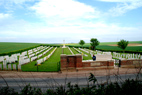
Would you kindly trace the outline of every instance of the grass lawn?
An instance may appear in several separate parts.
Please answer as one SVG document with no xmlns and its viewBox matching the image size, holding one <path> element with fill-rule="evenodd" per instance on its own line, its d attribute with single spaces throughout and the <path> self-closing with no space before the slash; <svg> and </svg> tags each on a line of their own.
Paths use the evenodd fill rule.
<svg viewBox="0 0 142 95">
<path fill-rule="evenodd" d="M 48 71 L 49 72 L 58 71 L 58 68 L 57 70 L 58 66 L 57 68 L 58 64 L 60 60 L 60 56 L 62 53 L 62 48 L 57 48 L 53 55 L 50 57 L 52 58 L 50 58 L 41 65 L 39 67 L 39 71 Z"/>
<path fill-rule="evenodd" d="M 68 55 L 72 55 L 72 54 L 68 48 L 63 48 L 64 54 Z"/>
<path fill-rule="evenodd" d="M 79 54 L 75 49 L 71 47 L 70 49 L 71 49 L 74 54 Z"/>
</svg>

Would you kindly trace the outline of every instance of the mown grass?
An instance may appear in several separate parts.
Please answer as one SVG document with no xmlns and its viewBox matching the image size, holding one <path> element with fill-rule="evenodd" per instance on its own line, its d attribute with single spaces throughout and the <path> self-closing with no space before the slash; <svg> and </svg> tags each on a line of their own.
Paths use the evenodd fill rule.
<svg viewBox="0 0 142 95">
<path fill-rule="evenodd" d="M 73 55 L 72 54 L 68 48 L 63 48 L 63 54 L 69 55 Z"/>
<path fill-rule="evenodd" d="M 76 50 L 71 47 L 70 49 L 71 49 L 74 54 L 79 54 Z"/>
<path fill-rule="evenodd" d="M 62 48 L 57 48 L 53 55 L 50 57 L 52 58 L 50 58 L 41 65 L 39 67 L 39 71 L 48 71 L 49 72 L 58 71 L 58 66 L 60 59 L 60 54 L 62 54 Z"/>
</svg>

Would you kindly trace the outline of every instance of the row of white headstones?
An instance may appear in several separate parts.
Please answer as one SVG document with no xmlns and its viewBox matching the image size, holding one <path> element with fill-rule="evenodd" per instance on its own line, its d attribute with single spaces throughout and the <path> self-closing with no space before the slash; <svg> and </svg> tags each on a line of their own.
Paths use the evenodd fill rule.
<svg viewBox="0 0 142 95">
<path fill-rule="evenodd" d="M 7 56 L 0 56 L 0 62 L 4 63 L 2 64 L 0 64 L 0 69 L 2 69 L 2 65 L 3 65 L 3 69 L 6 70 L 11 70 L 11 63 L 19 62 L 17 63 L 19 63 L 18 66 L 19 71 L 21 69 L 21 65 L 32 62 L 32 61 L 37 60 L 37 65 L 38 65 L 44 62 L 51 57 L 51 56 L 55 51 L 57 48 L 57 47 L 47 56 L 46 56 L 43 58 L 41 58 L 41 57 L 50 51 L 53 47 L 46 46 L 42 47 L 44 46 L 41 46 L 33 49 L 31 49 L 27 51 L 25 51 L 21 53 L 13 54 L 11 56 L 5 55 Z M 16 64 L 13 64 L 13 69 L 16 70 Z M 8 64 L 8 69 L 7 67 Z"/>
<path fill-rule="evenodd" d="M 78 49 L 73 47 L 78 53 L 83 54 L 84 56 L 87 56 L 87 55 L 83 54 L 83 52 L 80 52 L 83 51 L 91 55 L 91 58 L 93 55 L 105 55 L 108 56 L 111 55 L 113 58 L 117 58 L 117 59 L 142 59 L 142 55 L 139 54 L 134 54 L 134 53 L 133 54 L 130 54 L 130 53 L 116 53 L 116 52 L 111 53 L 111 52 L 103 52 L 103 51 L 98 51 L 97 49 L 96 51 L 90 50 L 89 49 L 86 49 L 85 48 L 83 49 L 83 48 L 78 48 Z M 69 50 L 71 50 L 69 49 Z M 79 49 L 81 49 L 79 50 Z M 80 50 L 82 50 L 80 51 Z"/>
</svg>

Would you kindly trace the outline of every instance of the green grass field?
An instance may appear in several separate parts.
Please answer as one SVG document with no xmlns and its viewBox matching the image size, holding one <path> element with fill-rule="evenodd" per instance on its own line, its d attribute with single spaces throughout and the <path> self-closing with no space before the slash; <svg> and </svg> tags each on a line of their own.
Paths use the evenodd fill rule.
<svg viewBox="0 0 142 95">
<path fill-rule="evenodd" d="M 79 54 L 76 50 L 71 47 L 70 49 L 71 49 L 74 54 Z"/>
<path fill-rule="evenodd" d="M 16 51 L 25 49 L 36 46 L 41 45 L 38 43 L 19 43 L 5 42 L 0 42 L 0 54 L 5 53 L 13 52 Z"/>
<path fill-rule="evenodd" d="M 72 54 L 68 48 L 63 48 L 63 53 L 67 55 L 72 55 Z"/>
</svg>

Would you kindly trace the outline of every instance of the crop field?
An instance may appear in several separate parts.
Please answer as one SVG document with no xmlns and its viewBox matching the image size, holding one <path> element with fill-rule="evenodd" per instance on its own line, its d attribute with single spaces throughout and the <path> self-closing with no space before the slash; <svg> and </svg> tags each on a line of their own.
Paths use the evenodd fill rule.
<svg viewBox="0 0 142 95">
<path fill-rule="evenodd" d="M 12 52 L 21 50 L 29 48 L 40 45 L 41 44 L 35 43 L 19 43 L 5 42 L 0 42 L 0 54 Z"/>
<path fill-rule="evenodd" d="M 99 44 L 96 48 L 96 49 L 101 50 L 109 50 L 107 51 L 111 50 L 114 51 L 112 50 L 117 51 L 122 51 L 122 49 L 121 49 L 117 46 L 117 42 L 103 42 Z M 142 52 L 142 41 L 130 41 L 126 49 L 124 50 L 127 51 L 140 52 Z M 76 43 L 72 44 L 68 44 L 68 46 L 77 47 L 83 47 L 80 45 L 78 43 L 74 44 Z M 84 47 L 87 47 L 87 49 L 90 45 L 90 43 L 87 43 L 82 46 Z"/>
</svg>

